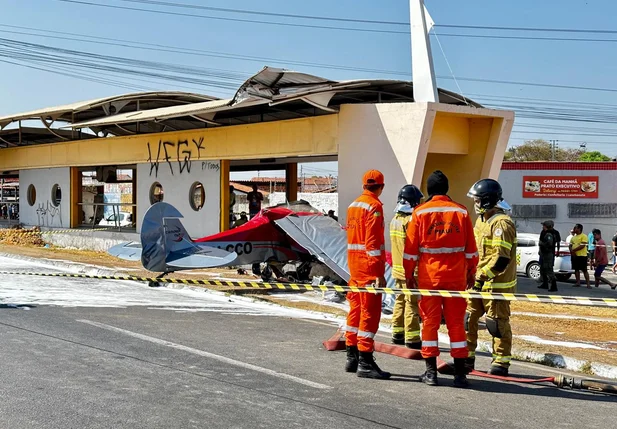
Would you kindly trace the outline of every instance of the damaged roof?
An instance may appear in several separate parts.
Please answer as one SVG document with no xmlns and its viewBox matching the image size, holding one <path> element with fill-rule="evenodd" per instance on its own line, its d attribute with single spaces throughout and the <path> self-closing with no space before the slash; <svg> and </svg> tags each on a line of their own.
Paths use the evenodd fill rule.
<svg viewBox="0 0 617 429">
<path fill-rule="evenodd" d="M 178 92 L 147 92 L 100 99 L 2 117 L 0 117 L 0 129 L 18 121 L 37 119 L 41 120 L 51 140 L 60 141 L 78 133 L 59 132 L 55 136 L 49 121 L 62 121 L 61 129 L 90 130 L 98 137 L 130 135 L 226 126 L 291 119 L 336 113 L 342 104 L 408 102 L 413 102 L 413 83 L 408 81 L 371 79 L 336 81 L 304 73 L 277 68 L 266 67 L 242 84 L 231 99 L 223 99 L 197 94 Z M 477 103 L 450 91 L 438 89 L 440 103 L 483 107 Z M 13 139 L 0 141 L 0 146 L 11 146 L 24 144 Z"/>
</svg>

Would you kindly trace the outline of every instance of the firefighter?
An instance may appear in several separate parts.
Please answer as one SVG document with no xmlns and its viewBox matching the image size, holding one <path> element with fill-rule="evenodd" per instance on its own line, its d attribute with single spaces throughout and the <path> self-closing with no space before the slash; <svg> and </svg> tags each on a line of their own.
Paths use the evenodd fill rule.
<svg viewBox="0 0 617 429">
<path fill-rule="evenodd" d="M 516 226 L 506 211 L 511 207 L 503 200 L 501 185 L 493 179 L 484 179 L 475 183 L 469 191 L 468 196 L 474 199 L 475 212 L 479 215 L 474 230 L 479 251 L 479 260 L 474 288 L 485 292 L 506 293 L 515 293 L 517 281 L 516 264 Z M 507 376 L 511 358 L 512 333 L 509 320 L 510 316 L 510 302 L 502 300 L 485 300 L 476 298 L 468 300 L 466 319 L 467 340 L 469 349 L 468 370 L 474 369 L 478 334 L 478 320 L 486 314 L 486 328 L 493 337 L 493 360 L 488 373 L 493 375 Z"/>
<path fill-rule="evenodd" d="M 349 207 L 347 211 L 348 261 L 350 273 L 349 285 L 363 287 L 370 285 L 380 288 L 386 287 L 385 272 L 385 250 L 383 206 L 379 198 L 384 188 L 384 175 L 376 170 L 368 170 L 363 177 L 364 192 Z M 347 297 L 350 307 L 346 325 L 346 342 L 347 358 L 345 368 L 346 372 L 356 372 L 359 377 L 382 379 L 390 379 L 390 373 L 380 370 L 374 359 L 374 337 L 378 330 L 381 314 L 382 295 L 364 292 L 348 292 Z"/>
<path fill-rule="evenodd" d="M 397 288 L 406 288 L 405 274 L 403 259 L 407 226 L 414 208 L 419 205 L 424 196 L 420 190 L 414 185 L 405 185 L 399 192 L 395 215 L 390 224 L 390 233 L 392 257 L 392 272 Z M 418 303 L 418 297 L 399 294 L 396 298 L 392 318 L 392 343 L 405 346 L 411 349 L 421 349 L 420 325 Z"/>
<path fill-rule="evenodd" d="M 448 178 L 440 171 L 434 171 L 427 180 L 428 200 L 415 208 L 408 226 L 404 257 L 404 265 L 409 287 L 417 287 L 413 276 L 415 267 L 418 266 L 417 285 L 422 289 L 464 291 L 468 287 L 473 285 L 477 260 L 477 251 L 471 220 L 465 207 L 452 201 L 447 195 L 449 189 Z M 450 353 L 454 360 L 455 370 L 454 387 L 468 387 L 465 364 L 468 353 L 464 323 L 466 303 L 464 298 L 446 298 L 438 296 L 423 296 L 419 303 L 419 307 L 422 320 L 422 347 L 421 352 L 426 364 L 426 371 L 419 379 L 428 385 L 434 386 L 438 385 L 437 374 L 437 358 L 439 354 L 438 334 L 443 312 L 450 339 Z"/>
</svg>

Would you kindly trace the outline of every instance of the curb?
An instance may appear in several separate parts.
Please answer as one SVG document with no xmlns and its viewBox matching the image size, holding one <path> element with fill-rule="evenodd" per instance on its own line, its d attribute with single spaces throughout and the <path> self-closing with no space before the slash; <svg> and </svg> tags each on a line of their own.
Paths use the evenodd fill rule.
<svg viewBox="0 0 617 429">
<path fill-rule="evenodd" d="M 77 274 L 93 275 L 116 276 L 130 275 L 123 271 L 116 270 L 105 267 L 61 260 L 42 258 L 37 258 L 26 256 L 0 252 L 0 257 L 24 261 L 46 266 L 71 272 Z"/>
<path fill-rule="evenodd" d="M 553 353 L 541 353 L 517 348 L 513 348 L 512 353 L 516 360 L 544 365 L 568 370 L 581 373 L 590 373 L 596 376 L 611 379 L 617 379 L 617 366 L 610 365 L 594 362 L 585 361 Z M 126 275 L 126 272 L 81 263 L 42 258 L 37 258 L 0 252 L 0 257 L 45 265 L 51 268 L 57 268 L 80 274 L 115 276 Z M 233 294 L 235 298 L 243 301 L 263 303 L 263 300 L 248 297 L 238 294 L 235 290 L 221 291 L 216 291 L 201 287 L 177 284 L 168 284 L 163 287 L 174 289 L 182 289 L 187 288 L 191 290 L 227 296 Z M 323 315 L 325 319 L 330 319 L 334 322 L 343 323 L 343 319 L 333 314 L 332 315 L 322 312 L 297 309 L 297 311 L 306 312 L 313 315 Z M 492 353 L 492 343 L 485 341 L 478 341 L 478 351 Z M 439 332 L 439 342 L 448 345 L 450 340 L 446 333 Z M 390 325 L 380 324 L 380 331 L 391 332 Z M 269 302 L 268 304 L 281 307 L 278 303 Z M 245 291 L 250 294 L 256 291 Z"/>
</svg>

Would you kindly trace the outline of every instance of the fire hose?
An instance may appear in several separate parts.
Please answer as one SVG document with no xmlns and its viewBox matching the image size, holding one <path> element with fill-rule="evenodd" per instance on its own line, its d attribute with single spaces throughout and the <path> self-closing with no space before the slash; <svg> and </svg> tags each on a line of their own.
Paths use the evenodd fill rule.
<svg viewBox="0 0 617 429">
<path fill-rule="evenodd" d="M 510 376 L 502 376 L 492 375 L 482 371 L 473 370 L 468 375 L 501 381 L 528 384 L 537 384 L 550 383 L 558 388 L 577 390 L 583 390 L 595 393 L 601 393 L 617 395 L 617 384 L 610 383 L 596 380 L 582 379 L 561 375 L 553 377 L 535 378 L 529 378 Z M 407 359 L 418 360 L 422 360 L 422 358 L 420 350 L 409 349 L 405 347 L 381 342 L 375 341 L 375 351 L 388 354 Z M 323 342 L 325 349 L 329 351 L 341 350 L 345 350 L 345 342 L 342 338 L 342 331 L 339 329 L 333 337 Z M 451 375 L 454 373 L 454 368 L 446 362 L 438 358 L 438 371 L 440 374 Z"/>
</svg>

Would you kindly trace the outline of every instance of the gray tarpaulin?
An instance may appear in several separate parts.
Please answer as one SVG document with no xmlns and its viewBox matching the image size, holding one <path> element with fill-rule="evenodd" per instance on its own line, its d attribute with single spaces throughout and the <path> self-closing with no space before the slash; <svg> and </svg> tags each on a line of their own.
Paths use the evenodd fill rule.
<svg viewBox="0 0 617 429">
<path fill-rule="evenodd" d="M 347 259 L 347 233 L 337 221 L 327 216 L 298 216 L 290 215 L 286 217 L 275 221 L 278 226 L 294 240 L 317 258 L 318 260 L 326 265 L 347 282 L 349 281 L 350 277 Z M 386 278 L 388 287 L 394 287 L 394 280 L 391 274 L 391 267 L 386 263 Z"/>
</svg>

